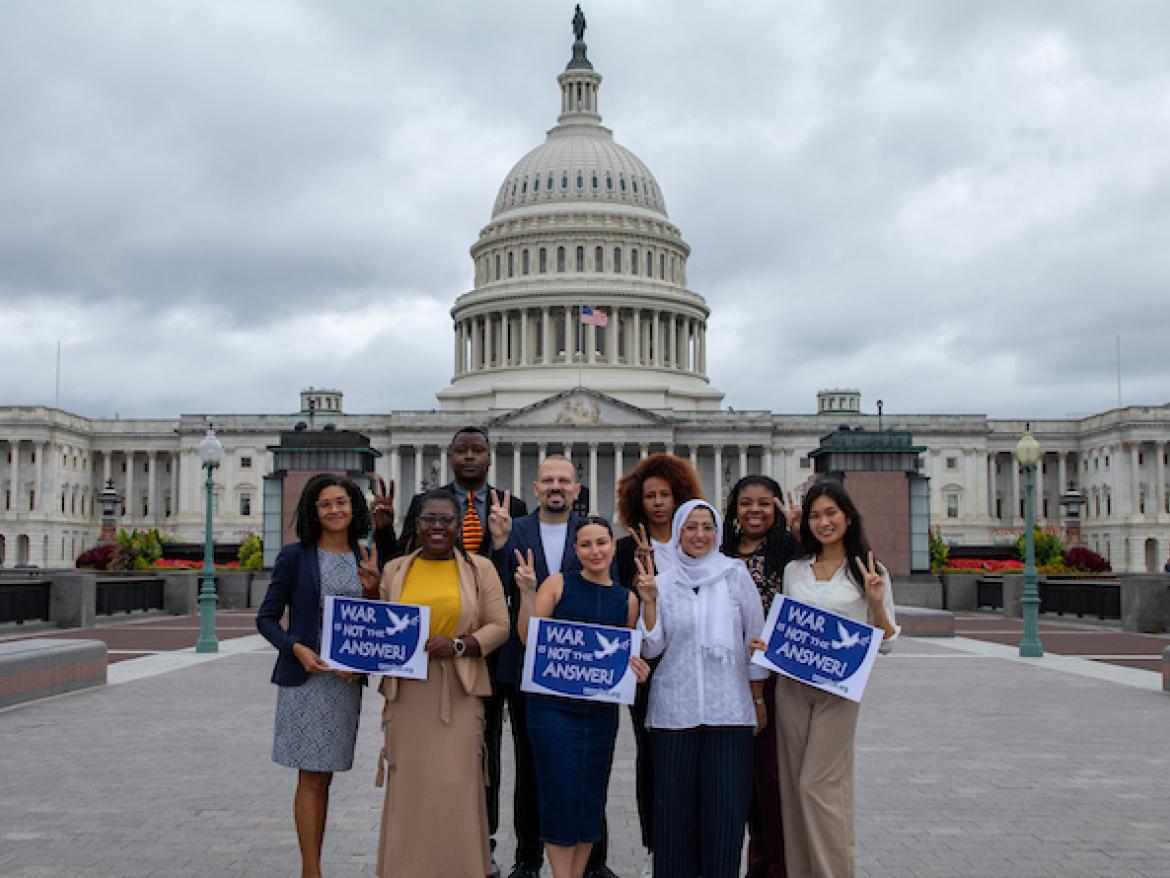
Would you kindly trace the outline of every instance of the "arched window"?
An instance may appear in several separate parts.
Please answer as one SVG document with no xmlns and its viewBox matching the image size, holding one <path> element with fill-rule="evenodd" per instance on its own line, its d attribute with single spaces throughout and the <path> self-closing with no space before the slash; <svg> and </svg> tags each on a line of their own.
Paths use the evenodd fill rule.
<svg viewBox="0 0 1170 878">
<path fill-rule="evenodd" d="M 554 188 L 554 179 L 552 174 L 550 173 L 547 180 L 547 190 L 551 193 Z"/>
<path fill-rule="evenodd" d="M 607 190 L 611 190 L 612 192 L 613 186 L 613 182 L 612 177 L 607 175 L 606 182 L 606 186 Z"/>
<path fill-rule="evenodd" d="M 521 193 L 526 195 L 527 191 L 527 179 L 525 179 L 522 183 L 521 188 Z"/>
<path fill-rule="evenodd" d="M 576 259 L 575 263 L 577 272 L 584 272 L 585 251 L 583 246 L 578 246 L 576 249 Z"/>
<path fill-rule="evenodd" d="M 509 250 L 507 254 L 507 276 L 510 278 L 514 276 L 514 251 Z"/>
<path fill-rule="evenodd" d="M 599 187 L 599 181 L 595 172 L 591 179 L 592 189 L 597 190 Z"/>
<path fill-rule="evenodd" d="M 530 253 L 528 249 L 524 249 L 522 252 L 522 274 L 527 275 L 530 273 Z"/>
<path fill-rule="evenodd" d="M 547 272 L 547 248 L 541 247 L 538 252 L 538 258 L 539 272 L 543 274 Z"/>
<path fill-rule="evenodd" d="M 622 252 L 620 247 L 614 247 L 613 252 L 613 269 L 614 273 L 621 273 L 622 269 Z"/>
<path fill-rule="evenodd" d="M 533 189 L 534 193 L 539 192 L 540 186 L 540 178 L 536 177 L 533 181 Z"/>
<path fill-rule="evenodd" d="M 584 179 L 582 174 L 579 171 L 576 177 L 576 188 L 581 190 L 584 186 Z"/>
<path fill-rule="evenodd" d="M 621 191 L 624 192 L 626 191 L 626 182 L 623 175 L 619 179 L 619 186 Z"/>
<path fill-rule="evenodd" d="M 562 190 L 568 190 L 569 180 L 567 173 L 562 175 L 561 186 Z"/>
<path fill-rule="evenodd" d="M 666 263 L 664 254 L 660 254 L 659 263 L 659 278 L 665 280 L 666 276 Z"/>
<path fill-rule="evenodd" d="M 494 268 L 495 280 L 500 280 L 501 276 L 501 257 L 499 253 L 495 253 Z"/>
<path fill-rule="evenodd" d="M 557 272 L 563 272 L 566 270 L 566 255 L 564 246 L 557 247 Z"/>
<path fill-rule="evenodd" d="M 638 184 L 635 178 L 632 182 L 632 189 L 634 194 L 638 194 Z"/>
<path fill-rule="evenodd" d="M 598 246 L 595 248 L 594 259 L 594 272 L 604 272 L 604 252 L 603 247 Z"/>
<path fill-rule="evenodd" d="M 645 272 L 647 276 L 653 276 L 653 266 L 652 251 L 647 250 L 645 256 Z"/>
<path fill-rule="evenodd" d="M 632 274 L 639 274 L 639 262 L 638 251 L 635 249 L 631 249 L 630 260 L 631 258 L 631 266 L 630 270 Z"/>
</svg>

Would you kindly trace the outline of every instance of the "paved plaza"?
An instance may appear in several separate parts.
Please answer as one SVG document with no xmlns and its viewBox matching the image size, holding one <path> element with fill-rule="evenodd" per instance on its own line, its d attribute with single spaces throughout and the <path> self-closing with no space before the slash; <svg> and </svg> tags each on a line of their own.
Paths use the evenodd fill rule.
<svg viewBox="0 0 1170 878">
<path fill-rule="evenodd" d="M 862 710 L 859 734 L 857 812 L 859 874 L 873 876 L 1165 876 L 1170 874 L 1170 700 L 1155 673 L 1069 657 L 1019 660 L 1009 647 L 971 639 L 933 640 L 905 638 L 893 654 L 880 659 Z M 268 760 L 275 690 L 268 682 L 273 655 L 266 643 L 241 631 L 215 659 L 164 651 L 110 664 L 110 686 L 0 710 L 0 875 L 12 878 L 39 876 L 288 876 L 297 874 L 298 861 L 291 817 L 293 773 Z M 381 802 L 373 783 L 379 736 L 380 697 L 371 690 L 366 697 L 356 768 L 335 778 L 325 856 L 327 876 L 372 875 Z M 633 745 L 625 718 L 610 792 L 611 865 L 621 876 L 638 876 L 641 862 L 633 787 Z M 511 838 L 501 831 L 501 865 L 510 865 Z M 510 825 L 510 790 L 505 788 L 503 825 Z"/>
</svg>

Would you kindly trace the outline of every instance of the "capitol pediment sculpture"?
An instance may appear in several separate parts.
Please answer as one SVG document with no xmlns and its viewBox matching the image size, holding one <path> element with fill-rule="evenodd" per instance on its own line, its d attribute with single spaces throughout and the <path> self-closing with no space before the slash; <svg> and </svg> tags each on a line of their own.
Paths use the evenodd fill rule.
<svg viewBox="0 0 1170 878">
<path fill-rule="evenodd" d="M 574 388 L 554 395 L 494 419 L 490 425 L 494 427 L 523 426 L 561 427 L 568 426 L 662 426 L 666 421 L 660 416 L 602 393 L 582 388 Z"/>
<path fill-rule="evenodd" d="M 579 397 L 575 397 L 564 401 L 554 423 L 561 425 L 588 425 L 601 423 L 601 408 L 596 400 L 590 400 Z"/>
</svg>

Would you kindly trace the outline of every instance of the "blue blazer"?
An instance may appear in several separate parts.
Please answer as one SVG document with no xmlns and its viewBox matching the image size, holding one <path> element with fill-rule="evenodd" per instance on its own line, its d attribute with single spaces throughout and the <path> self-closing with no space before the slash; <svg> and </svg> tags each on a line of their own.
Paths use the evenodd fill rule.
<svg viewBox="0 0 1170 878">
<path fill-rule="evenodd" d="M 493 552 L 492 557 L 503 584 L 510 615 L 510 638 L 498 652 L 496 680 L 516 686 L 520 684 L 524 655 L 524 647 L 518 636 L 516 628 L 519 610 L 519 594 L 514 577 L 516 566 L 515 550 L 526 556 L 528 550 L 532 550 L 538 585 L 554 573 L 564 573 L 581 570 L 582 566 L 574 548 L 574 536 L 579 518 L 575 511 L 570 513 L 563 555 L 557 569 L 550 570 L 546 562 L 539 524 L 539 509 L 523 517 L 514 519 L 509 540 L 503 548 Z M 618 582 L 616 561 L 610 565 L 613 581 Z"/>
<path fill-rule="evenodd" d="M 309 676 L 292 651 L 296 643 L 302 643 L 319 654 L 321 634 L 321 593 L 317 546 L 292 543 L 282 547 L 275 562 L 271 582 L 256 615 L 257 630 L 279 651 L 271 682 L 283 686 L 300 686 Z M 287 607 L 288 611 L 288 629 L 280 624 Z"/>
</svg>

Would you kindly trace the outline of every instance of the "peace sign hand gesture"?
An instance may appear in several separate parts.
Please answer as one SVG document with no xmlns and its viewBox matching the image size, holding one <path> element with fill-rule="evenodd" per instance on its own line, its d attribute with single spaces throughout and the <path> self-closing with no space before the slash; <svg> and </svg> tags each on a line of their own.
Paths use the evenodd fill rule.
<svg viewBox="0 0 1170 878">
<path fill-rule="evenodd" d="M 653 573 L 654 567 L 653 555 L 654 551 L 653 545 L 647 534 L 644 522 L 639 524 L 637 530 L 631 530 L 630 533 L 635 545 L 635 559 L 641 558 L 645 562 L 648 569 Z"/>
<path fill-rule="evenodd" d="M 787 495 L 787 508 L 779 498 L 775 498 L 778 512 L 783 515 L 787 528 L 792 535 L 798 539 L 800 536 L 800 527 L 802 515 L 802 507 L 794 502 L 792 492 L 788 490 Z"/>
<path fill-rule="evenodd" d="M 873 551 L 868 551 L 868 564 L 862 561 L 860 557 L 855 557 L 855 562 L 863 578 L 866 596 L 867 600 L 871 606 L 882 604 L 885 587 L 885 582 L 877 567 Z"/>
<path fill-rule="evenodd" d="M 373 547 L 369 547 L 359 543 L 358 547 L 360 558 L 357 572 L 363 588 L 364 597 L 375 600 L 379 595 L 380 577 L 377 550 Z"/>
<path fill-rule="evenodd" d="M 534 558 L 532 550 L 528 548 L 526 557 L 520 553 L 519 549 L 514 550 L 517 565 L 514 574 L 515 582 L 520 589 L 534 591 L 537 586 L 537 577 L 534 564 Z"/>
<path fill-rule="evenodd" d="M 394 481 L 390 480 L 388 490 L 386 483 L 380 475 L 374 475 L 373 496 L 372 503 L 370 508 L 372 524 L 375 531 L 384 529 L 393 526 L 395 486 Z"/>
<path fill-rule="evenodd" d="M 635 578 L 635 586 L 639 596 L 644 604 L 656 604 L 658 590 L 653 571 L 652 561 L 648 561 L 642 557 L 636 554 L 634 560 L 637 572 Z"/>
<path fill-rule="evenodd" d="M 511 502 L 510 491 L 505 491 L 501 502 L 496 490 L 492 489 L 490 497 L 488 527 L 492 537 L 494 549 L 501 549 L 508 540 L 512 527 L 512 518 L 510 514 Z"/>
</svg>

